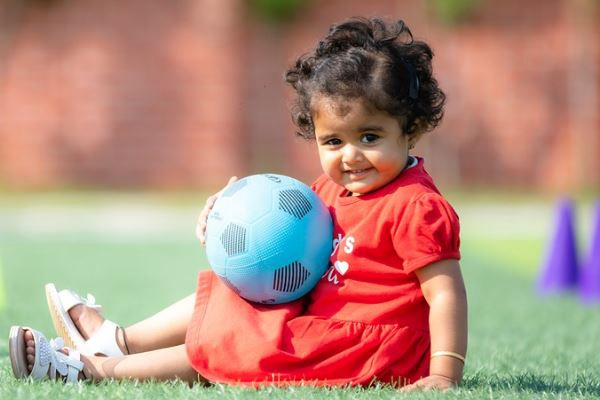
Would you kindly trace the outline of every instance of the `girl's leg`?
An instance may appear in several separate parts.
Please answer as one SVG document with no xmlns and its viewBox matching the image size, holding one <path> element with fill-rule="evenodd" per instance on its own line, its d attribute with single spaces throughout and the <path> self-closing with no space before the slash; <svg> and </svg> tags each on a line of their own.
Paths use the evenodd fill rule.
<svg viewBox="0 0 600 400">
<path fill-rule="evenodd" d="M 191 384 L 195 382 L 204 381 L 192 367 L 188 359 L 185 345 L 181 345 L 137 354 L 116 357 L 90 356 L 80 355 L 84 364 L 83 375 L 80 373 L 80 379 L 88 378 L 94 380 L 100 380 L 112 378 L 117 379 L 162 380 L 161 381 L 173 380 L 178 378 Z M 25 329 L 23 333 L 24 355 L 27 362 L 27 368 L 30 373 L 34 365 L 36 349 L 33 334 L 29 329 Z"/>
<path fill-rule="evenodd" d="M 122 330 L 117 330 L 117 343 L 125 354 L 133 354 L 184 344 L 186 332 L 192 316 L 195 302 L 195 295 L 192 294 L 150 317 Z M 84 338 L 88 339 L 101 326 L 104 319 L 97 310 L 83 305 L 78 305 L 69 310 L 69 315 Z"/>
<path fill-rule="evenodd" d="M 157 380 L 164 381 L 173 380 L 178 378 L 191 384 L 197 382 L 204 381 L 191 366 L 186 353 L 185 344 L 152 351 L 118 357 L 80 356 L 85 365 L 84 370 L 85 375 L 94 380 L 111 379 L 120 379 Z"/>
<path fill-rule="evenodd" d="M 177 302 L 154 315 L 131 326 L 126 328 L 121 332 L 125 335 L 124 340 L 131 354 L 145 352 L 184 344 L 187 330 L 190 323 L 194 308 L 195 302 L 195 294 L 192 294 Z"/>
</svg>

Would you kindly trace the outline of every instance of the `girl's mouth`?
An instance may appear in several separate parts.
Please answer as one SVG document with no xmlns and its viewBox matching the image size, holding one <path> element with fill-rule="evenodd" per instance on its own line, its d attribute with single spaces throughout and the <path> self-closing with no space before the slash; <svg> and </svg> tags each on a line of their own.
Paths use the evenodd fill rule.
<svg viewBox="0 0 600 400">
<path fill-rule="evenodd" d="M 372 168 L 368 167 L 370 168 L 357 169 L 347 170 L 343 171 L 343 173 L 354 179 L 360 178 L 365 176 L 370 172 Z"/>
</svg>

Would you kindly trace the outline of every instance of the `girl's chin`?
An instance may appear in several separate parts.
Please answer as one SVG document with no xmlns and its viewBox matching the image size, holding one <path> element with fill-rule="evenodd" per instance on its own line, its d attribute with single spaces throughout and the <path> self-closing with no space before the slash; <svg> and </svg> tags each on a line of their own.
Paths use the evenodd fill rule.
<svg viewBox="0 0 600 400">
<path fill-rule="evenodd" d="M 366 194 L 378 188 L 371 184 L 353 182 L 353 183 L 348 184 L 344 185 L 345 189 L 354 194 L 352 195 L 358 196 Z"/>
<path fill-rule="evenodd" d="M 354 195 L 358 196 L 366 194 L 372 191 L 376 190 L 380 187 L 384 186 L 386 184 L 379 184 L 379 182 L 372 182 L 367 179 L 361 180 L 348 180 L 341 177 L 335 177 L 330 176 L 334 182 L 343 187 Z"/>
<path fill-rule="evenodd" d="M 385 186 L 388 182 L 383 182 L 378 181 L 374 182 L 362 181 L 357 182 L 346 182 L 342 185 L 347 191 L 352 192 L 354 196 L 360 196 L 374 191 Z"/>
</svg>

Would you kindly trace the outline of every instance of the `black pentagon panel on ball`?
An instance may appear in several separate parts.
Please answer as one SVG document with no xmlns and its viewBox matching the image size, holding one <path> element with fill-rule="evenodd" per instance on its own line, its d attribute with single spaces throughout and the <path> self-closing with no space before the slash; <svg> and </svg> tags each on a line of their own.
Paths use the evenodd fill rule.
<svg viewBox="0 0 600 400">
<path fill-rule="evenodd" d="M 308 278 L 310 275 L 310 271 L 303 266 L 300 262 L 296 261 L 285 266 L 275 270 L 273 278 L 273 289 L 282 292 L 292 292 L 300 288 Z"/>
<path fill-rule="evenodd" d="M 309 213 L 312 208 L 311 203 L 301 191 L 294 189 L 287 190 L 282 190 L 279 194 L 279 209 L 285 212 L 290 214 L 298 219 L 302 219 L 305 215 Z"/>
<path fill-rule="evenodd" d="M 230 223 L 225 229 L 222 234 L 220 238 L 223 246 L 226 252 L 229 257 L 244 253 L 247 251 L 246 236 L 246 229 L 238 224 Z"/>
</svg>

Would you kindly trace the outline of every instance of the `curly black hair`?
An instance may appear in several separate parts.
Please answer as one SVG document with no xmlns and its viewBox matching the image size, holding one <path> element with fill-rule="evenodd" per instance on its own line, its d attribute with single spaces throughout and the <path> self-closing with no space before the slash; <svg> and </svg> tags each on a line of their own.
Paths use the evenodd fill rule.
<svg viewBox="0 0 600 400">
<path fill-rule="evenodd" d="M 294 89 L 297 95 L 292 108 L 292 117 L 299 130 L 298 135 L 308 140 L 316 138 L 311 113 L 311 99 L 315 94 L 348 99 L 362 98 L 377 109 L 399 118 L 404 134 L 410 135 L 423 133 L 437 127 L 443 116 L 443 110 L 446 98 L 432 74 L 431 62 L 433 55 L 431 48 L 424 42 L 414 40 L 411 31 L 402 20 L 392 23 L 388 23 L 378 18 L 369 19 L 356 17 L 330 27 L 329 33 L 312 51 L 299 57 L 293 66 L 286 71 L 285 79 Z"/>
</svg>

